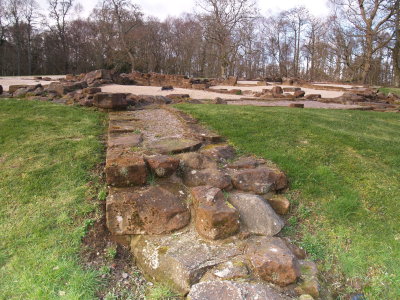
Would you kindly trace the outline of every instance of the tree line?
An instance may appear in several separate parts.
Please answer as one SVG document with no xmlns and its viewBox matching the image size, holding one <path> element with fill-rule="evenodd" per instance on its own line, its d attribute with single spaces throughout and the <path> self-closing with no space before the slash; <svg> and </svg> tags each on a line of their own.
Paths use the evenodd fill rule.
<svg viewBox="0 0 400 300">
<path fill-rule="evenodd" d="M 112 69 L 122 72 L 138 71 L 177 74 L 199 77 L 218 77 L 237 76 L 250 79 L 259 78 L 294 77 L 316 81 L 341 81 L 373 84 L 400 85 L 400 0 L 329 0 L 330 15 L 322 18 L 314 16 L 304 7 L 298 7 L 275 14 L 261 15 L 254 0 L 197 0 L 195 12 L 168 18 L 162 21 L 154 17 L 144 15 L 139 6 L 128 0 L 104 0 L 99 2 L 88 17 L 82 17 L 82 7 L 77 0 L 49 0 L 46 12 L 42 11 L 35 0 L 0 0 L 0 75 L 59 74 L 82 73 L 101 68 Z"/>
</svg>

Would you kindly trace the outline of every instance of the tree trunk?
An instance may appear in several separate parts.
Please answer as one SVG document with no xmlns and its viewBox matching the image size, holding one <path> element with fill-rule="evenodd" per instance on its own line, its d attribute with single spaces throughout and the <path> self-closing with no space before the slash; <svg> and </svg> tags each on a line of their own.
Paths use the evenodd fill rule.
<svg viewBox="0 0 400 300">
<path fill-rule="evenodd" d="M 393 61 L 395 77 L 395 85 L 400 88 L 400 8 L 397 8 L 396 16 L 396 20 L 395 31 L 396 31 L 395 36 L 395 44 L 393 50 Z"/>
<path fill-rule="evenodd" d="M 366 84 L 367 82 L 369 73 L 371 69 L 371 65 L 373 53 L 373 42 L 372 35 L 369 33 L 367 33 L 366 43 L 365 48 L 366 46 L 364 60 L 364 65 L 362 71 L 361 80 L 363 84 Z"/>
</svg>

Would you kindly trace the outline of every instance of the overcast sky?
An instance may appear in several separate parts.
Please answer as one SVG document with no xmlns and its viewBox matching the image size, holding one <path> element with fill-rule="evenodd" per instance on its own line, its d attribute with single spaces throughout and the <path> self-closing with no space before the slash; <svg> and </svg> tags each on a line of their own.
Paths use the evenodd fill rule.
<svg viewBox="0 0 400 300">
<path fill-rule="evenodd" d="M 162 20 L 169 16 L 178 16 L 182 13 L 187 12 L 192 12 L 194 7 L 195 0 L 132 0 L 133 3 L 139 4 L 145 14 L 155 16 Z M 327 14 L 327 0 L 255 0 L 258 2 L 258 6 L 263 14 L 270 10 L 275 12 L 297 6 L 302 5 L 308 8 L 310 12 L 317 16 L 323 16 Z M 80 3 L 84 8 L 84 15 L 88 14 L 99 0 L 75 0 L 75 3 Z M 47 0 L 37 0 L 45 12 L 47 9 Z"/>
</svg>

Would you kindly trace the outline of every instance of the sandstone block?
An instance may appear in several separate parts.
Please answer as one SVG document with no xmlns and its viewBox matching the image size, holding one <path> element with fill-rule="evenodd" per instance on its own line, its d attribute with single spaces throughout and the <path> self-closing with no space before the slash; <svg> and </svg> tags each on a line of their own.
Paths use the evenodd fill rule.
<svg viewBox="0 0 400 300">
<path fill-rule="evenodd" d="M 126 95 L 122 93 L 98 93 L 94 95 L 94 103 L 93 101 L 94 106 L 99 108 L 106 109 L 125 109 L 127 106 Z"/>
<path fill-rule="evenodd" d="M 249 192 L 253 192 L 257 194 L 265 194 L 272 190 L 279 190 L 283 189 L 287 187 L 287 181 L 286 177 L 284 173 L 278 170 L 270 168 L 264 167 L 253 169 L 245 169 L 237 171 L 232 174 L 232 182 L 234 187 L 239 190 Z"/>
<path fill-rule="evenodd" d="M 284 242 L 279 238 L 260 238 L 253 241 L 246 250 L 246 253 L 256 274 L 266 281 L 282 286 L 286 286 L 297 281 L 300 275 L 299 263 L 296 257 L 289 250 Z"/>
<path fill-rule="evenodd" d="M 170 235 L 166 236 L 139 236 L 133 239 L 131 245 L 137 264 L 142 270 L 156 281 L 167 285 L 175 291 L 181 294 L 188 293 L 192 285 L 198 283 L 204 274 L 213 267 L 243 253 L 243 248 L 232 242 L 226 243 L 206 243 L 202 240 L 198 238 L 197 234 L 192 231 L 181 233 L 178 237 Z"/>
<path fill-rule="evenodd" d="M 229 190 L 232 188 L 231 179 L 229 175 L 223 173 L 223 172 L 216 169 L 205 169 L 201 170 L 188 170 L 183 172 L 183 180 L 184 184 L 190 187 L 209 185 L 221 189 L 225 189 Z"/>
<path fill-rule="evenodd" d="M 275 211 L 277 213 L 281 215 L 284 215 L 288 213 L 289 212 L 290 204 L 289 200 L 284 196 L 282 195 L 276 195 L 272 197 L 267 199 L 269 203 Z"/>
<path fill-rule="evenodd" d="M 107 199 L 106 210 L 107 224 L 108 228 L 112 234 L 119 235 L 146 234 L 156 234 L 156 235 L 169 233 L 187 226 L 190 220 L 190 213 L 186 205 L 177 197 L 171 193 L 159 187 L 151 187 L 147 189 L 137 190 L 130 188 L 117 189 L 111 188 Z"/>
<path fill-rule="evenodd" d="M 191 189 L 191 193 L 194 201 L 195 217 L 195 224 L 197 232 L 204 237 L 213 240 L 226 238 L 236 233 L 239 229 L 239 214 L 237 210 L 226 201 L 222 191 L 218 188 L 214 188 L 210 186 L 202 186 Z"/>
<path fill-rule="evenodd" d="M 129 151 L 124 151 L 118 148 L 116 149 L 108 149 L 107 155 L 105 171 L 107 184 L 113 186 L 118 187 L 122 187 L 142 185 L 146 184 L 147 176 L 147 170 L 146 165 L 142 157 L 133 153 Z"/>
<path fill-rule="evenodd" d="M 159 177 L 166 177 L 170 176 L 176 171 L 179 166 L 179 159 L 176 158 L 171 156 L 163 155 L 156 155 L 154 156 L 149 156 L 145 157 L 145 161 L 146 161 L 152 171 Z"/>
<path fill-rule="evenodd" d="M 243 283 L 232 281 L 209 281 L 207 282 L 202 282 L 197 284 L 192 287 L 188 296 L 188 300 L 253 300 L 257 299 L 274 300 L 286 300 L 290 298 L 278 293 L 270 287 L 266 285 L 254 283 Z"/>
</svg>

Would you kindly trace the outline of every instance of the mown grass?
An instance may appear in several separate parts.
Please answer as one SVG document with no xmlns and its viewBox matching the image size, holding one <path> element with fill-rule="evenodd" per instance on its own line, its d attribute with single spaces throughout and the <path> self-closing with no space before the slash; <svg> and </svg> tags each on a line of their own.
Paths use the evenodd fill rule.
<svg viewBox="0 0 400 300">
<path fill-rule="evenodd" d="M 79 263 L 79 254 L 82 237 L 92 223 L 86 216 L 97 208 L 94 203 L 86 200 L 92 196 L 87 182 L 95 180 L 92 170 L 103 158 L 103 147 L 100 140 L 104 129 L 104 118 L 103 114 L 85 109 L 34 101 L 10 100 L 0 100 L 0 295 L 0 299 L 93 299 L 99 283 L 97 272 L 84 269 Z"/>
<path fill-rule="evenodd" d="M 357 282 L 361 282 L 367 299 L 400 299 L 400 157 L 400 116 L 396 114 L 356 111 L 250 107 L 211 105 L 192 105 L 184 104 L 177 107 L 194 116 L 228 138 L 240 151 L 255 154 L 274 161 L 286 172 L 290 180 L 291 191 L 289 195 L 296 209 L 296 213 L 289 219 L 286 234 L 299 235 L 301 243 L 314 259 L 319 259 L 324 270 L 337 275 L 338 279 L 343 273 L 348 279 L 343 293 L 357 289 Z"/>
<path fill-rule="evenodd" d="M 379 91 L 384 93 L 387 94 L 391 93 L 396 94 L 400 96 L 400 88 L 393 88 L 383 87 L 385 88 L 380 88 Z"/>
</svg>

